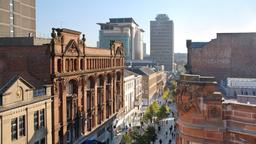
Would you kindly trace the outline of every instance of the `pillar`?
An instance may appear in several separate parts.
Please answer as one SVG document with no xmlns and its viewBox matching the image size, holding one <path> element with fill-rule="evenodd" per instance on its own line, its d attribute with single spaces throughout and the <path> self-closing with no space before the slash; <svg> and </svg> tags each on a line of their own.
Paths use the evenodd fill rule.
<svg viewBox="0 0 256 144">
<path fill-rule="evenodd" d="M 104 75 L 103 86 L 103 99 L 102 103 L 103 105 L 102 104 L 103 108 L 103 116 L 102 120 L 104 121 L 106 118 L 106 104 L 107 106 L 106 101 L 106 75 Z"/>
<path fill-rule="evenodd" d="M 93 128 L 97 127 L 97 123 L 98 125 L 97 120 L 98 111 L 97 108 L 97 102 L 98 104 L 97 99 L 97 78 L 95 75 L 94 82 L 94 96 L 91 97 L 94 98 L 94 117 L 95 117 L 94 121 L 95 127 Z"/>
<path fill-rule="evenodd" d="M 66 89 L 66 84 L 63 80 L 62 82 L 63 89 L 62 98 L 62 117 L 63 129 L 62 133 L 63 131 L 63 143 L 66 144 L 66 139 L 67 125 L 67 117 L 66 113 L 67 115 L 66 106 L 66 98 L 67 94 Z"/>
</svg>

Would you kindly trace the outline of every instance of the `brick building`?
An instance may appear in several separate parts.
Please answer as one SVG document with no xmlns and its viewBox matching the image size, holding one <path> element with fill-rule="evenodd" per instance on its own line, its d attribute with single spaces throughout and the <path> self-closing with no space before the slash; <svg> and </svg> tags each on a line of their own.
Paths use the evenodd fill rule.
<svg viewBox="0 0 256 144">
<path fill-rule="evenodd" d="M 191 40 L 187 40 L 188 55 L 187 70 L 190 73 L 202 75 L 214 76 L 218 81 L 223 80 L 228 77 L 235 77 L 252 78 L 256 78 L 256 64 L 252 62 L 255 60 L 256 50 L 256 33 L 218 33 L 216 39 L 213 39 L 209 42 L 192 42 Z"/>
<path fill-rule="evenodd" d="M 177 131 L 176 144 L 234 144 L 241 143 L 252 144 L 256 143 L 256 134 L 255 132 L 256 128 L 255 124 L 256 118 L 256 105 L 252 104 L 243 103 L 235 100 L 224 100 L 221 93 L 218 92 L 217 85 L 213 77 L 204 77 L 197 75 L 181 75 L 180 79 L 178 83 L 178 93 L 176 97 L 177 107 L 178 114 L 176 123 Z"/>
<path fill-rule="evenodd" d="M 103 49 L 86 47 L 84 35 L 80 40 L 80 32 L 67 29 L 52 29 L 52 39 L 50 43 L 42 45 L 4 46 L 0 46 L 0 72 L 2 76 L 18 73 L 25 72 L 35 79 L 42 85 L 51 84 L 52 88 L 53 101 L 52 106 L 52 116 L 53 130 L 52 128 L 53 143 L 79 143 L 89 139 L 96 139 L 103 142 L 111 143 L 112 123 L 117 113 L 123 110 L 123 87 L 124 55 L 122 42 L 112 41 L 109 49 Z"/>
</svg>

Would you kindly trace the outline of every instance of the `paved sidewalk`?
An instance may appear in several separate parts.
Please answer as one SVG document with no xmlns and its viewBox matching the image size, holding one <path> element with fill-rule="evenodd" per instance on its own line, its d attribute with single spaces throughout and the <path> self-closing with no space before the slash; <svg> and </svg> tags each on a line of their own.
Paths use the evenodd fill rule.
<svg viewBox="0 0 256 144">
<path fill-rule="evenodd" d="M 174 125 L 175 125 L 174 122 L 174 118 L 167 118 L 162 120 L 161 120 L 158 125 L 155 125 L 155 127 L 157 134 L 157 141 L 156 139 L 155 144 L 175 144 L 175 138 L 174 134 L 175 136 Z"/>
</svg>

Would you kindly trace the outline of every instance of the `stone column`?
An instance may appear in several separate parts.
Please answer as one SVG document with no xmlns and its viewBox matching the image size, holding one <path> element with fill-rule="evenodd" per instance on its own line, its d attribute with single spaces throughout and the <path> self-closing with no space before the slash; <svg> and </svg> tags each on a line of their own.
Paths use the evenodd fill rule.
<svg viewBox="0 0 256 144">
<path fill-rule="evenodd" d="M 116 92 L 116 81 L 115 76 L 116 78 L 115 70 L 113 73 L 113 80 L 112 81 L 113 85 L 112 83 L 113 89 L 112 88 L 113 92 L 113 115 L 116 111 L 116 99 L 117 101 Z"/>
<path fill-rule="evenodd" d="M 103 97 L 102 105 L 103 107 L 103 116 L 102 120 L 103 122 L 106 118 L 106 104 L 107 106 L 106 101 L 106 75 L 104 75 L 103 86 L 103 95 L 102 93 Z"/>
<path fill-rule="evenodd" d="M 54 89 L 56 89 L 53 99 L 52 105 L 54 106 L 52 107 L 53 115 L 52 113 L 53 119 L 53 130 L 52 137 L 53 135 L 52 141 L 53 139 L 53 144 L 54 144 L 58 143 L 59 139 L 59 114 L 60 110 L 59 112 L 59 99 L 57 91 L 58 91 L 57 85 L 58 87 L 57 83 L 55 86 L 54 84 Z"/>
<path fill-rule="evenodd" d="M 124 86 L 123 88 L 124 84 L 124 70 L 122 70 L 121 73 L 120 86 L 120 91 L 121 103 L 121 107 L 124 108 Z"/>
<path fill-rule="evenodd" d="M 111 75 L 110 89 L 110 95 L 111 103 L 110 101 L 111 110 L 110 111 L 111 115 L 109 116 L 113 115 L 113 97 L 114 99 L 113 91 L 114 87 L 113 89 L 113 75 Z"/>
<path fill-rule="evenodd" d="M 77 110 L 78 118 L 78 123 L 79 127 L 78 130 L 79 128 L 78 132 L 81 133 L 82 127 L 82 123 L 81 122 L 83 117 L 82 116 L 82 104 L 81 106 L 82 100 L 81 102 L 82 98 L 82 78 L 79 78 L 78 83 L 78 85 L 77 89 L 78 87 L 77 100 L 77 106 L 78 112 Z"/>
<path fill-rule="evenodd" d="M 84 76 L 82 80 L 83 84 L 82 86 L 83 92 L 82 90 L 83 94 L 82 97 L 83 95 L 83 100 L 82 102 L 84 106 L 82 111 L 83 113 L 83 117 L 84 115 L 82 123 L 83 125 L 83 130 L 84 128 L 83 133 L 85 134 L 87 130 L 87 82 L 86 84 L 87 77 Z"/>
<path fill-rule="evenodd" d="M 94 121 L 95 127 L 96 127 L 98 123 L 97 122 L 97 118 L 98 114 L 97 105 L 98 101 L 97 103 L 97 76 L 95 76 L 94 81 L 94 85 L 95 83 L 94 88 L 94 96 L 91 97 L 94 98 L 94 110 L 95 116 L 94 114 L 95 118 Z"/>
<path fill-rule="evenodd" d="M 65 64 L 66 66 L 65 60 L 62 56 L 62 73 L 66 72 L 65 66 L 66 68 Z"/>
<path fill-rule="evenodd" d="M 69 83 L 67 82 L 62 81 L 63 90 L 62 97 L 62 117 L 63 129 L 62 133 L 63 131 L 63 143 L 66 144 L 66 140 L 67 124 L 67 117 L 66 113 L 67 115 L 66 106 L 66 100 L 67 94 L 66 83 Z"/>
</svg>

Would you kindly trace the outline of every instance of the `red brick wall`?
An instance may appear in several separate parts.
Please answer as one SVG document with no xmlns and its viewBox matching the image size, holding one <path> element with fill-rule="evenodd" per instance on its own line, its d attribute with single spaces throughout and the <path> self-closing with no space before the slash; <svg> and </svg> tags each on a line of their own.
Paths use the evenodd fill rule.
<svg viewBox="0 0 256 144">
<path fill-rule="evenodd" d="M 217 34 L 217 39 L 212 40 L 201 48 L 188 48 L 189 61 L 192 67 L 192 73 L 195 74 L 214 76 L 219 80 L 229 76 L 230 77 L 256 77 L 256 65 L 254 61 L 256 53 L 256 33 L 235 33 L 233 34 Z"/>
</svg>

